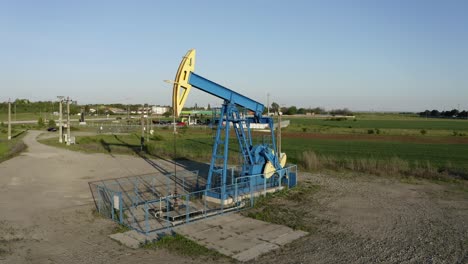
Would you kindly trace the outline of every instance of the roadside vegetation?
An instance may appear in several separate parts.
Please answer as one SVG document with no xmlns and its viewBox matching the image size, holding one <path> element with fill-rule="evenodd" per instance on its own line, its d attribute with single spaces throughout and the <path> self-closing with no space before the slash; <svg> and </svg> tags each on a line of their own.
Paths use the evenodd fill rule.
<svg viewBox="0 0 468 264">
<path fill-rule="evenodd" d="M 310 206 L 310 203 L 314 203 L 314 194 L 320 190 L 320 185 L 315 185 L 308 181 L 304 181 L 299 183 L 294 189 L 285 189 L 256 198 L 254 207 L 241 213 L 244 215 L 259 220 L 281 225 L 285 225 L 296 230 L 297 229 L 309 232 L 315 232 L 319 223 L 314 221 L 317 219 L 310 215 L 310 210 L 304 210 L 304 207 Z"/>
<path fill-rule="evenodd" d="M 13 157 L 17 155 L 28 147 L 23 143 L 22 138 L 24 135 L 25 129 L 12 129 L 12 139 L 8 141 L 8 131 L 6 125 L 0 125 L 0 162 L 4 161 Z"/>
<path fill-rule="evenodd" d="M 146 244 L 142 247 L 148 249 L 165 249 L 173 253 L 189 257 L 206 257 L 212 259 L 229 259 L 229 258 L 216 251 L 212 250 L 200 245 L 193 241 L 184 237 L 184 236 L 177 234 L 172 235 L 168 235 L 163 237 L 159 240 L 155 242 Z"/>
</svg>

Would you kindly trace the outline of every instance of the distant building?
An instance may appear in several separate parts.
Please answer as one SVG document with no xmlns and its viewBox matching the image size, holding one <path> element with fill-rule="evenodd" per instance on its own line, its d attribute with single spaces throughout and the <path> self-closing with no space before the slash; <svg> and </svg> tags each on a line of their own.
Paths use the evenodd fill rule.
<svg viewBox="0 0 468 264">
<path fill-rule="evenodd" d="M 126 114 L 127 112 L 126 110 L 118 108 L 109 107 L 108 110 L 115 114 Z"/>
<path fill-rule="evenodd" d="M 166 106 L 152 106 L 152 113 L 158 115 L 162 115 L 167 112 L 170 111 L 170 108 Z"/>
</svg>

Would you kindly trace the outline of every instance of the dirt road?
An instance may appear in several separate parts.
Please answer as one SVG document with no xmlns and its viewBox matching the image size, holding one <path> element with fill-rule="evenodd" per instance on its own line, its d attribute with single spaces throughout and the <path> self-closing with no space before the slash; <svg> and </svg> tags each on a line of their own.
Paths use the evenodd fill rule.
<svg viewBox="0 0 468 264">
<path fill-rule="evenodd" d="M 99 179 L 155 172 L 156 169 L 142 159 L 128 156 L 97 154 L 84 154 L 46 146 L 35 141 L 40 131 L 29 131 L 24 140 L 29 149 L 19 156 L 0 164 L 0 263 L 135 263 L 158 260 L 158 263 L 190 263 L 191 259 L 172 255 L 163 250 L 157 251 L 143 250 L 135 251 L 119 245 L 107 237 L 115 226 L 111 221 L 92 215 L 94 206 L 87 182 Z M 174 166 L 161 161 L 156 161 L 162 168 Z"/>
<path fill-rule="evenodd" d="M 321 188 L 295 210 L 303 210 L 316 232 L 257 261 L 261 263 L 420 263 L 468 263 L 468 195 L 466 189 L 456 185 L 431 183 L 427 181 L 407 184 L 395 179 L 359 176 L 357 177 L 303 174 L 303 179 Z M 59 149 L 39 144 L 35 139 L 40 132 L 30 131 L 24 138 L 29 150 L 19 156 L 0 164 L 0 263 L 141 263 L 145 262 L 164 263 L 219 263 L 209 259 L 195 259 L 172 254 L 163 250 L 128 249 L 107 238 L 115 226 L 111 221 L 92 215 L 93 205 L 87 182 L 93 180 L 154 172 L 159 170 L 138 157 L 101 154 L 86 154 Z M 171 169 L 173 165 L 161 160 L 154 160 L 159 169 Z"/>
</svg>

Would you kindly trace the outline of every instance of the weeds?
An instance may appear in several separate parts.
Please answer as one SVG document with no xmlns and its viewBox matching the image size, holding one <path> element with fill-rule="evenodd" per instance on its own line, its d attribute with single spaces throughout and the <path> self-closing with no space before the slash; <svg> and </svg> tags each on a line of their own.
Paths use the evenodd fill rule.
<svg viewBox="0 0 468 264">
<path fill-rule="evenodd" d="M 315 230 L 314 226 L 307 215 L 307 211 L 300 208 L 303 206 L 307 206 L 315 193 L 320 190 L 320 186 L 304 182 L 292 189 L 285 189 L 256 198 L 255 204 L 253 208 L 242 213 L 246 216 L 259 220 L 277 224 L 285 225 L 291 228 L 311 232 Z"/>
<path fill-rule="evenodd" d="M 449 161 L 444 167 L 437 167 L 433 165 L 428 161 L 423 162 L 415 161 L 412 162 L 395 157 L 388 159 L 362 158 L 345 158 L 339 159 L 332 156 L 318 155 L 313 151 L 304 151 L 299 161 L 300 165 L 306 170 L 313 171 L 322 169 L 339 170 L 348 170 L 373 174 L 377 175 L 394 176 L 412 176 L 422 178 L 445 181 L 459 178 L 464 179 L 468 179 L 468 175 L 466 172 L 459 170 L 453 168 Z"/>
<path fill-rule="evenodd" d="M 126 225 L 117 224 L 117 226 L 113 229 L 112 234 L 120 233 L 124 233 L 131 230 L 129 227 L 125 226 Z"/>
<path fill-rule="evenodd" d="M 158 249 L 163 248 L 168 250 L 174 253 L 185 256 L 194 257 L 204 256 L 218 259 L 224 257 L 223 255 L 213 250 L 211 250 L 192 241 L 179 234 L 176 234 L 172 236 L 170 235 L 162 237 L 161 239 L 155 242 L 146 244 L 142 247 L 148 249 Z"/>
</svg>

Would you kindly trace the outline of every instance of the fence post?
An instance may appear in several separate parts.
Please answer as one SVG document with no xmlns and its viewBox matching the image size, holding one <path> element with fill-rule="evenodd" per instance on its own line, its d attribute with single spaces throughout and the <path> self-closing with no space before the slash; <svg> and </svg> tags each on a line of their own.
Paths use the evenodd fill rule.
<svg viewBox="0 0 468 264">
<path fill-rule="evenodd" d="M 148 204 L 149 203 L 145 202 L 145 208 L 144 206 L 145 212 L 145 233 L 147 236 L 149 229 L 148 214 Z"/>
<path fill-rule="evenodd" d="M 101 202 L 102 198 L 101 197 L 101 187 L 99 186 L 97 186 L 98 196 L 97 194 L 98 198 L 98 211 L 100 215 L 101 213 L 101 205 L 102 207 Z"/>
<path fill-rule="evenodd" d="M 206 202 L 207 192 L 205 188 L 204 194 L 205 192 L 204 197 L 204 215 L 206 218 L 207 214 L 207 207 Z"/>
<path fill-rule="evenodd" d="M 234 182 L 233 183 L 234 178 L 234 167 L 231 167 L 231 186 Z"/>
<path fill-rule="evenodd" d="M 134 191 L 136 198 L 136 203 L 139 203 L 138 190 L 138 184 L 137 186 L 138 182 L 138 179 L 135 179 L 134 186 Z"/>
<path fill-rule="evenodd" d="M 121 221 L 119 221 L 121 225 L 123 222 L 123 207 L 122 194 L 123 193 L 119 192 L 119 219 Z"/>
<path fill-rule="evenodd" d="M 114 193 L 111 193 L 111 212 L 112 220 L 114 220 Z"/>
<path fill-rule="evenodd" d="M 235 193 L 234 197 L 235 201 L 235 205 L 239 210 L 238 201 L 238 183 L 236 179 L 235 184 Z"/>
<path fill-rule="evenodd" d="M 253 177 L 254 177 L 256 176 L 251 176 L 249 180 L 250 197 L 250 202 L 251 202 L 250 206 L 253 207 L 254 201 L 253 193 L 253 189 L 252 186 L 254 182 Z"/>
<path fill-rule="evenodd" d="M 189 217 L 190 212 L 189 203 L 190 198 L 190 194 L 186 194 L 186 222 L 187 224 L 190 220 L 190 215 Z"/>
</svg>

